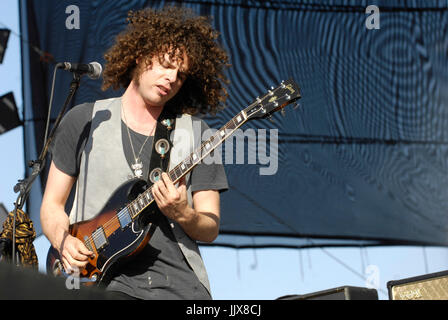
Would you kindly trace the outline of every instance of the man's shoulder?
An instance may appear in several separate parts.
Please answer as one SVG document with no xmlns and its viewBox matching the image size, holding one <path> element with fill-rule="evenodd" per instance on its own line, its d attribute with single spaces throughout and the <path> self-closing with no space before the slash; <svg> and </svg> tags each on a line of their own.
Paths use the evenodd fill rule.
<svg viewBox="0 0 448 320">
<path fill-rule="evenodd" d="M 69 112 L 75 115 L 78 114 L 88 113 L 92 113 L 95 106 L 96 105 L 100 105 L 102 104 L 107 106 L 111 104 L 113 102 L 119 99 L 119 97 L 114 97 L 116 98 L 112 98 L 100 99 L 96 101 L 92 102 L 86 102 L 76 105 L 67 112 L 67 115 Z"/>
<path fill-rule="evenodd" d="M 82 130 L 91 123 L 93 110 L 94 102 L 87 102 L 80 104 L 76 105 L 69 110 L 67 112 L 64 116 L 61 123 L 61 130 L 65 131 L 69 131 L 75 133 Z"/>
<path fill-rule="evenodd" d="M 204 116 L 192 115 L 191 116 L 191 120 L 193 123 L 197 123 L 200 124 L 202 131 L 206 130 L 210 128 L 207 122 L 204 118 Z"/>
<path fill-rule="evenodd" d="M 110 98 L 98 100 L 94 102 L 85 102 L 77 105 L 70 109 L 65 115 L 66 121 L 69 121 L 77 123 L 83 123 L 91 121 L 95 106 L 96 105 L 100 106 L 101 105 L 106 108 L 113 102 L 120 98 Z"/>
<path fill-rule="evenodd" d="M 79 104 L 73 107 L 66 113 L 65 117 L 72 119 L 85 118 L 86 118 L 87 115 L 92 114 L 93 107 L 95 103 L 93 102 L 84 102 L 86 103 Z"/>
</svg>

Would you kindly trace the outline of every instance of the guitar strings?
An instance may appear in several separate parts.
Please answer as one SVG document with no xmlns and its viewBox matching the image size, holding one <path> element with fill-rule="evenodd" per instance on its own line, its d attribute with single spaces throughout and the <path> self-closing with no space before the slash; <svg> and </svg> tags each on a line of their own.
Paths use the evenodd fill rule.
<svg viewBox="0 0 448 320">
<path fill-rule="evenodd" d="M 132 220 L 148 207 L 154 200 L 152 194 L 148 191 L 152 190 L 152 186 L 141 194 L 129 204 L 119 212 L 112 218 L 101 226 L 105 234 L 108 232 L 111 225 L 118 217 L 118 220 L 123 217 L 126 213 L 130 214 L 130 210 L 132 213 L 131 205 L 137 201 L 142 199 L 144 194 L 148 192 L 152 199 L 140 210 L 134 215 L 131 215 Z M 212 136 L 214 139 L 216 138 L 220 139 L 218 133 L 223 130 L 227 130 L 231 124 L 232 121 L 235 126 L 235 120 L 241 112 L 235 116 L 225 125 Z M 84 243 L 88 240 L 92 242 L 95 246 L 95 242 L 102 234 L 96 234 L 98 229 L 93 232 L 91 236 L 88 236 Z M 200 147 L 195 150 L 188 158 L 191 160 L 191 156 L 199 151 L 202 153 L 204 149 L 207 144 L 212 138 L 202 143 Z M 235 131 L 239 127 L 244 124 L 248 120 L 244 120 L 238 127 L 238 125 L 229 133 L 224 136 L 222 140 L 224 140 Z M 174 173 L 178 169 L 186 162 L 184 160 L 174 167 L 168 174 Z M 245 109 L 246 110 L 251 108 L 258 103 L 254 102 Z M 201 158 L 203 158 L 213 151 L 214 149 L 213 147 L 210 151 Z M 183 176 L 186 172 L 176 179 L 174 183 Z M 270 104 L 274 104 L 274 101 L 268 103 L 267 106 Z M 266 94 L 263 100 L 269 95 L 270 94 Z M 282 98 L 287 96 L 286 94 Z M 201 160 L 200 158 L 198 162 Z M 111 231 L 115 231 L 115 229 Z"/>
<path fill-rule="evenodd" d="M 152 191 L 152 186 L 141 194 L 124 208 L 118 212 L 115 216 L 102 225 L 103 230 L 106 234 L 110 231 L 114 231 L 116 230 L 110 230 L 117 218 L 119 220 L 126 215 L 124 214 L 129 214 L 131 217 L 131 219 L 135 219 L 135 217 L 143 211 L 148 206 L 154 201 L 152 193 L 149 192 L 150 188 Z M 151 200 L 140 210 L 138 210 L 136 214 L 132 214 L 133 210 L 132 207 L 133 203 L 137 202 L 145 197 L 147 192 L 149 193 Z M 86 240 L 94 243 L 102 235 L 96 233 L 98 229 L 93 232 L 91 236 L 88 236 Z M 186 158 L 191 158 L 192 154 L 200 152 L 202 153 L 205 147 L 206 143 L 205 141 L 204 143 Z M 171 173 L 175 173 L 175 171 L 181 167 L 182 163 L 185 163 L 185 160 L 176 165 L 169 173 L 171 177 Z M 221 130 L 226 130 L 230 126 L 230 122 L 234 122 L 236 115 L 232 120 L 227 123 Z M 179 177 L 173 182 L 175 183 L 181 177 Z M 217 138 L 216 134 L 212 137 Z M 177 174 L 174 175 L 177 177 Z"/>
<path fill-rule="evenodd" d="M 147 195 L 144 194 L 149 191 L 148 189 L 141 194 L 112 218 L 101 226 L 106 234 L 107 233 L 112 223 L 114 223 L 116 218 L 120 219 L 126 214 L 130 214 L 135 210 L 132 208 L 132 204 L 141 200 Z M 192 155 L 198 153 L 202 154 L 206 146 L 209 141 L 214 140 L 219 137 L 218 132 L 221 132 L 222 130 L 226 130 L 233 124 L 235 127 L 235 119 L 239 114 L 233 118 L 224 126 L 216 133 L 208 140 L 204 142 L 193 152 L 186 158 L 189 159 L 188 163 L 195 163 L 192 161 Z M 185 162 L 185 160 L 176 165 L 169 173 L 171 177 L 173 172 L 176 177 L 174 183 L 184 175 L 185 173 L 179 177 L 177 177 L 176 170 L 180 168 Z M 155 200 L 152 198 L 152 194 L 150 194 L 152 199 L 142 209 L 138 210 L 136 214 L 133 215 L 131 214 L 131 218 L 133 219 Z M 94 236 L 90 237 L 95 240 L 102 235 Z M 225 135 L 229 136 L 231 133 Z M 205 157 L 206 155 L 203 156 L 199 158 Z M 234 129 L 238 128 L 238 126 Z M 126 213 L 126 209 L 128 209 Z M 239 124 L 242 125 L 243 123 Z"/>
<path fill-rule="evenodd" d="M 129 214 L 132 220 L 148 207 L 154 200 L 152 193 L 152 185 L 142 193 L 135 199 L 116 214 L 116 215 L 101 226 L 100 225 L 106 235 L 108 231 L 114 231 L 117 229 L 109 230 L 116 219 L 120 220 L 125 214 Z M 210 138 L 204 142 L 186 158 L 189 159 L 188 163 L 194 163 L 190 161 L 193 154 L 198 154 L 198 152 L 203 152 L 207 144 L 213 139 L 213 141 L 217 138 L 223 141 L 248 120 L 246 119 L 238 125 L 235 124 L 235 119 L 242 113 L 240 112 L 229 121 Z M 145 206 L 134 215 L 131 214 L 132 211 L 131 207 L 133 203 L 143 199 L 143 196 L 148 192 L 151 199 Z M 84 242 L 86 245 L 88 240 L 95 246 L 95 240 L 97 240 L 101 237 L 101 233 L 97 235 L 98 227 L 89 237 L 88 235 Z M 184 172 L 179 178 L 175 172 L 175 170 L 181 168 L 182 164 L 185 164 L 185 160 L 178 164 L 168 173 L 171 178 L 171 173 L 175 174 L 177 178 L 173 183 L 175 183 L 189 171 Z M 222 139 L 219 137 L 219 133 L 228 129 L 232 122 L 236 127 L 229 133 L 224 135 Z M 260 103 L 255 101 L 243 110 L 243 112 Z M 207 153 L 200 158 L 197 162 L 199 162 L 216 148 L 211 148 Z M 268 93 L 260 100 L 264 100 L 270 94 Z M 273 102 L 268 102 L 267 106 L 276 102 L 272 101 Z M 283 98 L 290 95 L 286 94 L 281 97 Z M 190 170 L 195 166 L 191 166 Z"/>
<path fill-rule="evenodd" d="M 134 215 L 131 215 L 131 219 L 134 220 L 137 215 L 138 215 L 148 206 L 154 201 L 153 197 L 151 193 L 148 192 L 150 188 L 152 191 L 152 186 L 141 194 L 134 200 L 119 212 L 112 218 L 101 226 L 103 230 L 104 234 L 106 234 L 110 231 L 115 232 L 116 228 L 113 230 L 109 230 L 113 223 L 115 223 L 115 219 L 119 220 L 126 214 L 130 214 L 133 210 L 131 208 L 132 204 L 142 199 L 145 193 L 150 193 L 149 194 L 152 199 L 140 210 Z M 95 241 L 99 239 L 102 235 L 97 233 L 99 229 L 96 229 L 92 234 L 85 239 L 85 244 L 89 240 L 95 247 Z M 213 135 L 213 141 L 216 138 L 220 139 L 218 133 L 223 130 L 227 130 L 231 124 L 232 121 L 235 126 L 235 120 L 241 112 L 240 112 L 230 121 Z M 199 151 L 202 153 L 207 144 L 211 139 L 202 143 L 200 147 L 195 150 L 187 159 L 191 160 L 191 156 Z M 226 133 L 222 140 L 226 139 L 229 136 L 239 127 L 247 121 L 247 119 L 235 127 L 230 133 Z M 185 164 L 185 160 L 174 167 L 169 173 L 170 174 L 175 172 L 175 170 L 179 169 L 184 162 Z M 212 147 L 208 152 L 208 153 L 199 158 L 203 158 L 214 150 Z M 245 109 L 246 110 L 256 104 L 255 102 Z M 183 176 L 186 172 L 180 177 L 177 178 L 175 182 Z M 200 161 L 201 159 L 197 160 Z"/>
<path fill-rule="evenodd" d="M 131 209 L 133 203 L 137 202 L 147 195 L 145 193 L 149 193 L 149 188 L 141 194 L 124 208 L 117 213 L 116 215 L 101 226 L 106 234 L 110 231 L 115 231 L 108 229 L 114 224 L 116 219 L 120 220 L 126 214 L 130 214 L 132 219 L 133 219 L 144 210 L 148 206 L 154 201 L 152 194 L 150 192 L 150 197 L 152 198 L 148 204 L 143 208 L 136 213 L 137 214 L 132 215 L 133 209 Z M 86 240 L 88 240 L 94 243 L 101 235 L 96 233 L 98 229 L 92 233 L 92 236 L 88 236 Z M 193 153 L 203 152 L 205 146 L 208 141 L 206 141 L 192 153 L 187 158 L 191 158 Z M 228 129 L 232 121 L 234 126 L 235 125 L 234 121 L 236 116 L 230 120 L 220 131 Z M 184 160 L 174 167 L 170 172 L 170 173 L 174 172 L 181 167 L 182 164 L 186 162 Z M 216 134 L 211 137 L 220 138 Z M 176 180 L 180 179 L 179 176 Z M 152 186 L 150 188 L 152 191 Z"/>
</svg>

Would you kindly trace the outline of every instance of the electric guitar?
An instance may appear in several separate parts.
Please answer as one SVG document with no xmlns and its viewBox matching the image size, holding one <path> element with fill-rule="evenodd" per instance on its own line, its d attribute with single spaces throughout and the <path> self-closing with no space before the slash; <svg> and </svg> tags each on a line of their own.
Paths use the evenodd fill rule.
<svg viewBox="0 0 448 320">
<path fill-rule="evenodd" d="M 153 232 L 154 224 L 151 220 L 156 205 L 152 192 L 152 186 L 148 186 L 145 181 L 138 179 L 132 179 L 121 185 L 112 195 L 105 206 L 95 218 L 70 225 L 69 231 L 71 235 L 81 240 L 90 251 L 94 252 L 93 256 L 89 258 L 87 265 L 79 271 L 80 281 L 87 285 L 99 284 L 104 280 L 108 270 L 117 262 L 137 254 L 148 242 Z M 233 133 L 237 129 L 250 120 L 270 117 L 272 113 L 282 109 L 287 105 L 301 98 L 300 89 L 293 80 L 283 81 L 276 89 L 272 88 L 262 97 L 257 99 L 234 117 L 211 137 L 203 143 L 184 160 L 167 173 L 174 184 L 175 184 L 203 159 Z M 50 247 L 47 257 L 47 272 L 51 274 L 68 276 L 64 269 L 59 253 L 55 248 Z"/>
</svg>

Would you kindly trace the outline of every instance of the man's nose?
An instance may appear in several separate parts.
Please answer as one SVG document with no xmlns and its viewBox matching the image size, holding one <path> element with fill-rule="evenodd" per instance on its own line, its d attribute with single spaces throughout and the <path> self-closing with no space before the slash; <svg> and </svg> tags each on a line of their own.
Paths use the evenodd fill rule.
<svg viewBox="0 0 448 320">
<path fill-rule="evenodd" d="M 166 75 L 166 77 L 169 81 L 170 83 L 174 83 L 177 79 L 178 74 L 178 70 L 176 69 L 169 69 Z"/>
</svg>

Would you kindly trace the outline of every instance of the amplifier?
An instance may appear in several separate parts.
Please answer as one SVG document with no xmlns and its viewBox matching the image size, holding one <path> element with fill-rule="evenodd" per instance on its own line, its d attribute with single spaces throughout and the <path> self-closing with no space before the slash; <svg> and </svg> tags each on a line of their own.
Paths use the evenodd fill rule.
<svg viewBox="0 0 448 320">
<path fill-rule="evenodd" d="M 387 286 L 390 300 L 448 300 L 448 271 L 443 271 L 441 272 L 433 273 L 420 276 L 387 282 Z"/>
<path fill-rule="evenodd" d="M 339 287 L 330 289 L 307 294 L 301 295 L 288 295 L 277 298 L 279 300 L 378 300 L 378 294 L 376 290 L 367 288 L 360 287 L 346 286 Z"/>
</svg>

